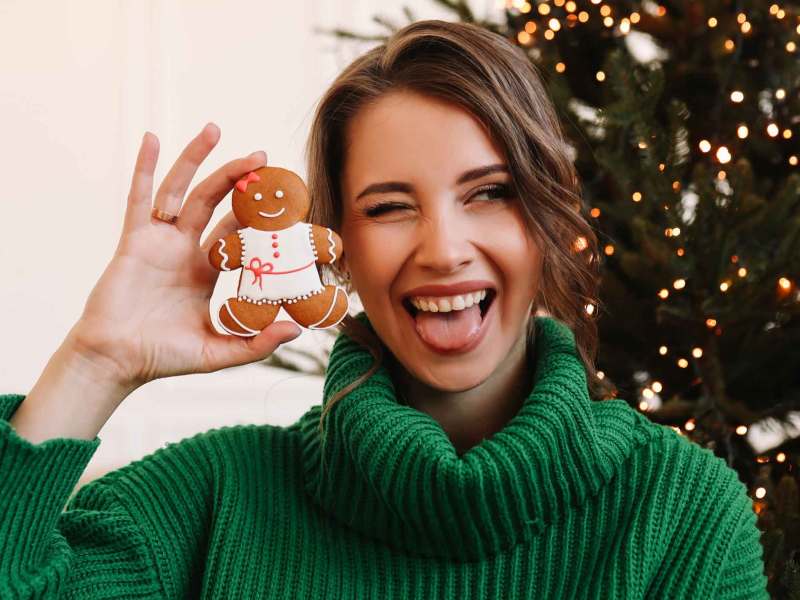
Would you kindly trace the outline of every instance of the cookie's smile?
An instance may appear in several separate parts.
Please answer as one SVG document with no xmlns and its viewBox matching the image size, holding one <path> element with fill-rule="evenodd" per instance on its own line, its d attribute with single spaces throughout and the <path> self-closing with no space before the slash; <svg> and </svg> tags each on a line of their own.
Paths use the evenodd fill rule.
<svg viewBox="0 0 800 600">
<path fill-rule="evenodd" d="M 258 211 L 258 214 L 263 217 L 270 218 L 274 218 L 279 216 L 285 212 L 285 207 L 282 207 L 280 210 L 274 213 L 269 213 L 261 211 Z"/>
</svg>

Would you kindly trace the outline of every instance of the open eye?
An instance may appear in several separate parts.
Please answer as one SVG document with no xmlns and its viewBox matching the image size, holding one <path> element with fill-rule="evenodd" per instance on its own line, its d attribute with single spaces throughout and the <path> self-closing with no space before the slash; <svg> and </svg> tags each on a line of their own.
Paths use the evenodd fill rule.
<svg viewBox="0 0 800 600">
<path fill-rule="evenodd" d="M 254 199 L 257 200 L 257 201 L 262 199 L 263 197 L 261 193 L 257 193 L 254 195 Z"/>
</svg>

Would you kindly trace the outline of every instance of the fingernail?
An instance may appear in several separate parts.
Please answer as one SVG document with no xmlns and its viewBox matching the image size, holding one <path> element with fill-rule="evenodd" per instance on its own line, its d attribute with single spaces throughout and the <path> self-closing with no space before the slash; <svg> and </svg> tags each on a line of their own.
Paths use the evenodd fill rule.
<svg viewBox="0 0 800 600">
<path fill-rule="evenodd" d="M 250 158 L 255 157 L 260 155 L 261 156 L 263 161 L 266 162 L 266 160 L 267 156 L 265 151 L 261 150 L 262 151 L 256 151 L 250 154 L 248 158 Z"/>
</svg>

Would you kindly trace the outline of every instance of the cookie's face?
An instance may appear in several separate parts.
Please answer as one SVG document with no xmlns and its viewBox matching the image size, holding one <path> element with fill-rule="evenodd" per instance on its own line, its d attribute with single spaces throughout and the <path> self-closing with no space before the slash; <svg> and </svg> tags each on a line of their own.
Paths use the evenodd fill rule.
<svg viewBox="0 0 800 600">
<path fill-rule="evenodd" d="M 300 177 L 293 172 L 283 168 L 266 166 L 250 173 L 237 182 L 233 191 L 232 206 L 235 217 L 243 227 L 249 227 L 260 230 L 269 231 L 285 229 L 305 219 L 310 207 L 310 200 L 306 186 Z"/>
</svg>

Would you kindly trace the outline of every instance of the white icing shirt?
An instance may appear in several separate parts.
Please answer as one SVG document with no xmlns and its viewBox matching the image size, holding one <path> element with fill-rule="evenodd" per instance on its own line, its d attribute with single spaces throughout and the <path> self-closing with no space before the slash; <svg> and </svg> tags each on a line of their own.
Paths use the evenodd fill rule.
<svg viewBox="0 0 800 600">
<path fill-rule="evenodd" d="M 312 234 L 312 224 L 299 222 L 285 229 L 274 231 L 264 231 L 252 228 L 245 228 L 238 231 L 242 249 L 241 261 L 242 269 L 237 296 L 243 299 L 255 301 L 279 301 L 307 297 L 320 292 L 324 289 L 315 264 L 317 256 Z"/>
</svg>

